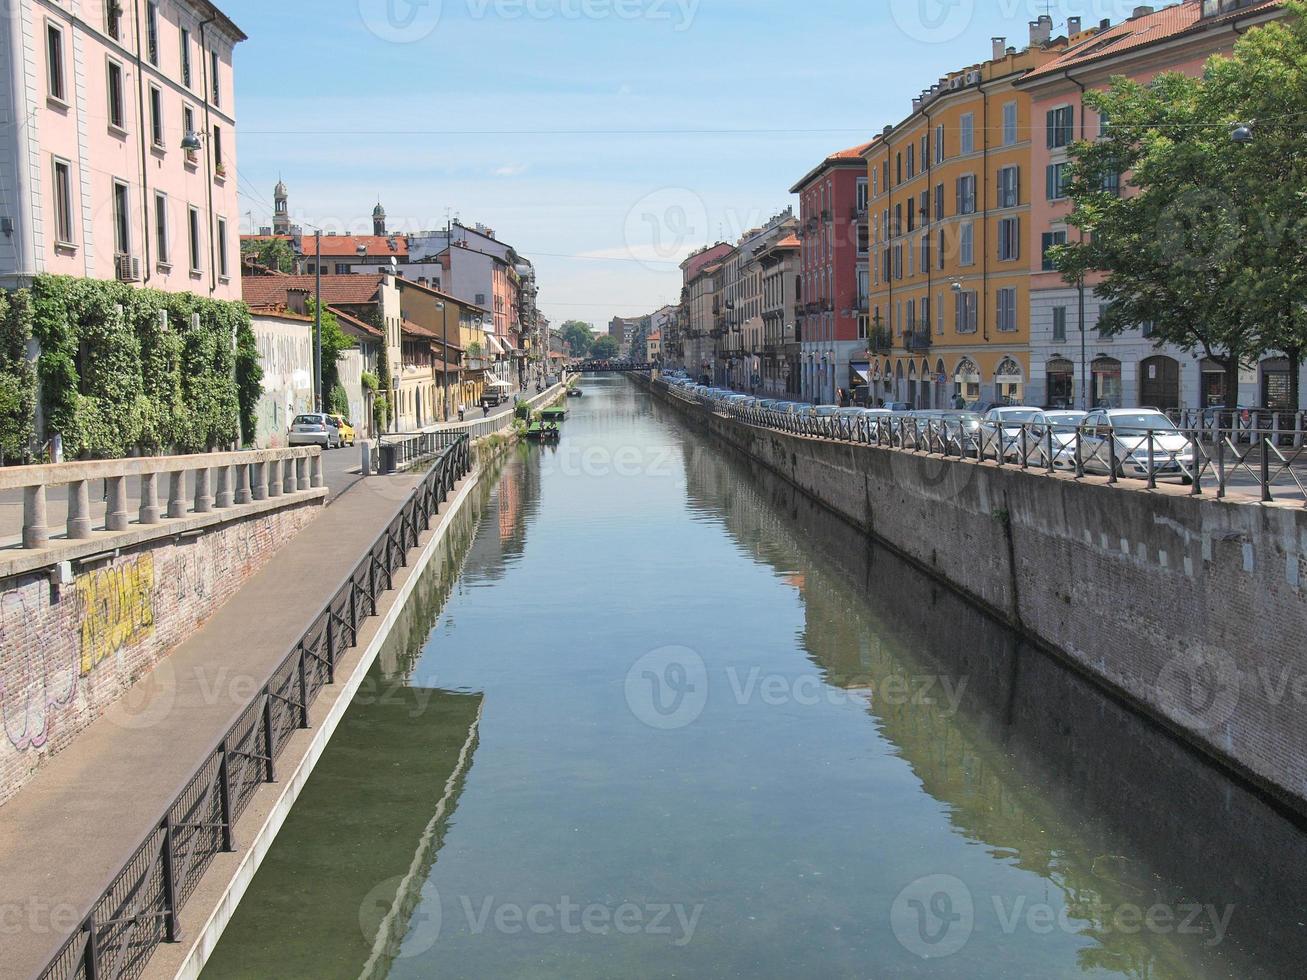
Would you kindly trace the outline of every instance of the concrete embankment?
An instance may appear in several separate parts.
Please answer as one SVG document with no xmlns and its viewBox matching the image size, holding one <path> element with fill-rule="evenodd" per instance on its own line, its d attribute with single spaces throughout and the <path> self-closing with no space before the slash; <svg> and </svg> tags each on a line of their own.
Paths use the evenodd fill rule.
<svg viewBox="0 0 1307 980">
<path fill-rule="evenodd" d="M 744 452 L 878 540 L 1012 625 L 1300 816 L 1307 816 L 1307 556 L 1307 509 L 1294 505 L 1264 505 L 1191 496 L 1181 487 L 1107 486 L 1104 480 L 1037 473 L 781 433 L 713 413 L 654 384 L 652 390 L 690 422 Z"/>
</svg>

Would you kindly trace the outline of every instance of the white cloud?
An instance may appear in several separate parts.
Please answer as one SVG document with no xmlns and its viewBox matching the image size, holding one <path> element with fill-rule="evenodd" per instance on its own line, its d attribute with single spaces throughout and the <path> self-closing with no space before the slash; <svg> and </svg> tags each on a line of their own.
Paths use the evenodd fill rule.
<svg viewBox="0 0 1307 980">
<path fill-rule="evenodd" d="M 507 178 L 519 176 L 525 173 L 528 169 L 528 165 L 523 163 L 514 163 L 498 167 L 493 172 L 495 176 L 500 177 Z"/>
</svg>

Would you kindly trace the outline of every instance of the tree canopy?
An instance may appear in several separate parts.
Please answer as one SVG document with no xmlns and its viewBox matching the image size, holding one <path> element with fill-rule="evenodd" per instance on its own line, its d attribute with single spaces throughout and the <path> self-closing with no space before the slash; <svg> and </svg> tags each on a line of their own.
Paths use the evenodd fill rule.
<svg viewBox="0 0 1307 980">
<path fill-rule="evenodd" d="M 1094 293 L 1106 303 L 1099 320 L 1099 330 L 1110 335 L 1150 322 L 1154 341 L 1206 356 L 1226 368 L 1228 406 L 1236 405 L 1238 368 L 1270 351 L 1284 351 L 1294 368 L 1292 397 L 1298 405 L 1297 368 L 1307 353 L 1307 323 L 1302 302 L 1307 290 L 1307 159 L 1301 129 L 1307 114 L 1307 6 L 1300 0 L 1287 0 L 1288 16 L 1242 36 L 1231 57 L 1213 56 L 1201 77 L 1165 72 L 1147 83 L 1117 77 L 1106 91 L 1086 92 L 1085 101 L 1108 120 L 1099 139 L 1072 146 L 1068 193 L 1074 205 L 1069 221 L 1083 237 L 1049 253 L 1054 265 L 1070 283 L 1098 271 L 1108 273 Z M 1239 126 L 1249 126 L 1251 142 L 1232 137 Z"/>
<path fill-rule="evenodd" d="M 264 238 L 266 239 L 243 240 L 241 244 L 242 255 L 253 255 L 258 264 L 275 271 L 289 274 L 294 272 L 295 256 L 290 242 L 282 238 Z"/>
<path fill-rule="evenodd" d="M 589 356 L 598 360 L 611 360 L 617 358 L 620 354 L 620 346 L 615 338 L 605 334 L 596 338 L 591 345 Z"/>
<path fill-rule="evenodd" d="M 570 344 L 572 355 L 576 357 L 584 357 L 588 355 L 594 339 L 594 327 L 590 324 L 575 319 L 564 322 L 559 332 L 564 341 Z"/>
</svg>

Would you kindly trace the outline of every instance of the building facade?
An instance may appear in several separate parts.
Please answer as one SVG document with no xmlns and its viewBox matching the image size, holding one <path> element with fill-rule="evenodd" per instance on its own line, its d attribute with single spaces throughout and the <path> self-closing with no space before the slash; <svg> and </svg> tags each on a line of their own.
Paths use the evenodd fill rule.
<svg viewBox="0 0 1307 980">
<path fill-rule="evenodd" d="M 1035 179 L 1031 226 L 1027 245 L 1032 264 L 1030 385 L 1026 400 L 1032 404 L 1058 407 L 1149 406 L 1167 411 L 1225 405 L 1227 380 L 1224 366 L 1170 346 L 1157 346 L 1144 323 L 1117 335 L 1101 335 L 1096 328 L 1102 303 L 1093 293 L 1102 276 L 1088 276 L 1083 284 L 1067 284 L 1043 257 L 1046 250 L 1081 234 L 1065 220 L 1072 208 L 1062 184 L 1071 141 L 1097 139 L 1103 123 L 1082 99 L 1086 89 L 1105 89 L 1116 75 L 1145 83 L 1166 70 L 1198 75 L 1211 55 L 1230 53 L 1238 36 L 1283 14 L 1279 0 L 1241 3 L 1189 0 L 1158 11 L 1142 8 L 1137 16 L 1118 24 L 1098 24 L 1082 31 L 1076 18 L 1071 19 L 1067 49 L 1057 59 L 1029 73 L 1017 86 L 1031 98 L 1034 127 L 1031 171 Z M 1241 370 L 1237 403 L 1290 410 L 1289 361 L 1273 352 Z M 1114 186 L 1129 194 L 1128 180 L 1117 180 Z M 1307 368 L 1302 381 L 1307 391 Z"/>
<path fill-rule="evenodd" d="M 174 292 L 188 292 L 225 300 L 241 299 L 233 50 L 246 37 L 224 14 L 206 0 L 163 0 L 126 5 L 112 0 L 88 0 L 72 5 L 36 0 L 11 0 L 0 8 L 0 189 L 0 287 L 22 285 L 41 272 L 122 281 Z"/>
<path fill-rule="evenodd" d="M 756 253 L 761 279 L 761 296 L 762 344 L 759 388 L 764 397 L 791 399 L 799 398 L 800 352 L 796 330 L 801 298 L 800 241 L 792 230 L 786 236 L 767 239 Z"/>
<path fill-rule="evenodd" d="M 820 403 L 833 403 L 839 390 L 851 387 L 854 377 L 853 365 L 866 360 L 867 317 L 859 270 L 866 267 L 868 252 L 866 179 L 868 143 L 831 154 L 790 189 L 800 197 L 799 237 L 802 311 L 796 318 L 797 339 L 800 346 L 799 396 L 804 400 Z"/>
<path fill-rule="evenodd" d="M 1052 19 L 1044 15 L 1031 25 L 1030 45 L 1020 51 L 995 37 L 991 60 L 945 76 L 914 100 L 911 115 L 886 129 L 865 154 L 873 225 L 870 262 L 869 379 L 871 399 L 907 403 L 919 408 L 946 407 L 960 399 L 970 405 L 1024 402 L 1029 378 L 1030 265 L 1027 247 L 1033 186 L 1031 159 L 1031 98 L 1014 85 L 1024 74 L 1053 60 L 1066 42 L 1052 40 Z"/>
<path fill-rule="evenodd" d="M 679 356 L 681 365 L 692 377 L 713 378 L 718 326 L 715 317 L 720 315 L 720 297 L 716 295 L 718 275 L 722 263 L 734 248 L 726 243 L 716 243 L 693 254 L 682 263 L 683 283 L 681 306 L 684 312 L 678 319 L 679 333 Z M 718 308 L 714 312 L 714 299 Z"/>
</svg>

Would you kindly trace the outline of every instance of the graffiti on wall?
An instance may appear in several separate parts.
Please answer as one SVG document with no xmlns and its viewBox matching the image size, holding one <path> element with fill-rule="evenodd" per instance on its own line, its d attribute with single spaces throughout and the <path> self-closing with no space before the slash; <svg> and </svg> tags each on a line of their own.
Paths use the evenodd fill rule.
<svg viewBox="0 0 1307 980">
<path fill-rule="evenodd" d="M 42 748 L 49 739 L 51 718 L 57 710 L 72 703 L 78 691 L 77 659 L 59 637 L 46 634 L 42 643 L 32 644 L 26 640 L 34 626 L 40 623 L 40 600 L 33 589 L 19 589 L 6 593 L 0 601 L 0 718 L 10 744 L 19 751 Z"/>
<path fill-rule="evenodd" d="M 154 627 L 153 589 L 155 579 L 153 554 L 147 553 L 128 563 L 95 571 L 78 582 L 78 589 L 84 603 L 81 625 L 81 675 L 85 676 L 100 663 L 130 644 L 138 642 L 150 634 Z"/>
</svg>

